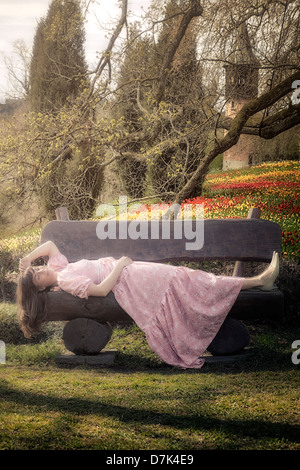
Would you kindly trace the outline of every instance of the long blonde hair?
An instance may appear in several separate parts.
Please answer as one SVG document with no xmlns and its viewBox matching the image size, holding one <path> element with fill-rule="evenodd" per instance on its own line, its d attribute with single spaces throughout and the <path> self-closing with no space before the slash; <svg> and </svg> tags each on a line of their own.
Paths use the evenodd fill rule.
<svg viewBox="0 0 300 470">
<path fill-rule="evenodd" d="M 35 334 L 41 332 L 43 322 L 47 315 L 47 290 L 41 291 L 34 285 L 33 280 L 34 269 L 32 267 L 28 267 L 25 272 L 20 274 L 18 281 L 17 292 L 17 301 L 19 308 L 18 315 L 20 326 L 26 338 L 30 338 Z"/>
</svg>

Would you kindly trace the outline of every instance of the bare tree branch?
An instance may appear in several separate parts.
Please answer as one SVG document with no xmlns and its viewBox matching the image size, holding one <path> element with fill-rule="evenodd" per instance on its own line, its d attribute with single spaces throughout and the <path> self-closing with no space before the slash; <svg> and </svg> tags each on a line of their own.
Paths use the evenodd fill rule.
<svg viewBox="0 0 300 470">
<path fill-rule="evenodd" d="M 241 134 L 244 134 L 258 136 L 264 139 L 271 139 L 285 131 L 299 124 L 300 124 L 300 104 L 296 105 L 292 105 L 287 108 L 276 113 L 263 120 L 262 122 L 255 124 L 251 124 L 249 120 L 242 129 Z M 221 128 L 229 130 L 231 126 L 233 119 L 228 117 L 222 117 L 218 123 L 218 128 Z"/>
<path fill-rule="evenodd" d="M 175 203 L 180 203 L 188 197 L 192 190 L 203 178 L 209 165 L 214 159 L 218 155 L 227 150 L 237 143 L 245 125 L 250 117 L 269 106 L 271 106 L 289 93 L 292 89 L 292 83 L 296 80 L 300 80 L 300 71 L 298 71 L 277 85 L 272 90 L 245 104 L 232 121 L 229 131 L 224 137 L 224 138 L 216 142 L 213 148 L 200 163 L 190 179 L 182 189 L 178 193 L 175 200 Z"/>
<path fill-rule="evenodd" d="M 127 21 L 128 0 L 122 0 L 121 16 L 117 25 L 111 37 L 108 45 L 105 51 L 102 55 L 100 59 L 94 72 L 94 77 L 91 86 L 90 97 L 93 92 L 97 81 L 101 75 L 106 66 L 110 64 L 110 61 L 113 48 L 123 28 Z"/>
<path fill-rule="evenodd" d="M 195 17 L 201 16 L 203 9 L 201 5 L 199 0 L 191 0 L 191 6 L 184 14 L 176 34 L 174 38 L 171 42 L 168 49 L 161 67 L 161 74 L 160 76 L 155 99 L 158 106 L 163 98 L 168 72 L 176 52 L 183 37 L 192 19 Z"/>
</svg>

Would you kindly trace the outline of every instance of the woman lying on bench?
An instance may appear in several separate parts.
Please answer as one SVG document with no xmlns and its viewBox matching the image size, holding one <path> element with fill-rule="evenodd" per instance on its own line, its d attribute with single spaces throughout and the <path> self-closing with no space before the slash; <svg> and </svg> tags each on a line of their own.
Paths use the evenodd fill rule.
<svg viewBox="0 0 300 470">
<path fill-rule="evenodd" d="M 20 325 L 25 336 L 29 338 L 40 329 L 47 316 L 47 291 L 55 286 L 75 296 L 86 299 L 90 296 L 104 297 L 112 290 L 118 303 L 145 333 L 149 345 L 166 363 L 184 368 L 200 368 L 204 361 L 199 357 L 215 337 L 241 290 L 255 287 L 265 290 L 271 290 L 279 272 L 279 255 L 274 252 L 270 265 L 259 275 L 248 278 L 220 276 L 186 267 L 140 261 L 135 262 L 125 256 L 117 260 L 111 257 L 94 260 L 82 260 L 71 264 L 52 241 L 48 241 L 20 260 L 20 273 L 17 292 Z M 32 267 L 31 262 L 42 256 L 49 256 L 48 266 Z"/>
</svg>

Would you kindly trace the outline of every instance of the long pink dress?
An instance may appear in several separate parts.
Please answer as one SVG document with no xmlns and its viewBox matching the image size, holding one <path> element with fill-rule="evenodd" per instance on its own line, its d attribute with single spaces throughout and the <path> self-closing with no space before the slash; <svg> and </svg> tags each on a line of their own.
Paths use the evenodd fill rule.
<svg viewBox="0 0 300 470">
<path fill-rule="evenodd" d="M 145 333 L 149 346 L 165 363 L 183 368 L 201 368 L 205 360 L 199 358 L 213 340 L 240 292 L 244 278 L 219 276 L 185 267 L 179 267 L 157 263 L 143 262 L 135 262 L 124 268 L 113 290 L 116 299 L 119 304 Z M 63 290 L 81 298 L 88 298 L 87 291 L 91 283 L 98 284 L 106 278 L 116 264 L 117 260 L 110 257 L 97 260 L 82 260 L 75 263 L 69 263 L 66 257 L 61 254 L 49 259 L 48 266 L 58 272 L 58 286 Z"/>
</svg>

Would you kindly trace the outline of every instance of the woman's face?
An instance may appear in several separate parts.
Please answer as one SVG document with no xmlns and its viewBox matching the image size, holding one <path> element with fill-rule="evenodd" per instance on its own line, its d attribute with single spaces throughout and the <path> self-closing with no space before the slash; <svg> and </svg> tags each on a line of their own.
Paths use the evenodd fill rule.
<svg viewBox="0 0 300 470">
<path fill-rule="evenodd" d="M 39 267 L 34 268 L 33 280 L 33 284 L 37 287 L 43 287 L 41 288 L 49 287 L 55 284 L 57 280 L 57 276 L 55 271 L 47 267 L 43 266 Z"/>
</svg>

